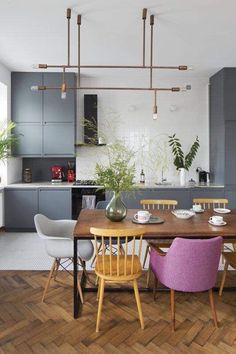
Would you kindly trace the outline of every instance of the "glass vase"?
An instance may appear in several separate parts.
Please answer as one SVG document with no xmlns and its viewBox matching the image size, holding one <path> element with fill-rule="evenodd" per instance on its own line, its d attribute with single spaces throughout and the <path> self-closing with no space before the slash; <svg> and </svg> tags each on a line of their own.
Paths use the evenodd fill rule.
<svg viewBox="0 0 236 354">
<path fill-rule="evenodd" d="M 121 199 L 120 193 L 113 192 L 113 194 L 112 198 L 106 208 L 106 217 L 110 220 L 116 222 L 118 222 L 122 220 L 126 217 L 127 213 L 127 209 Z"/>
</svg>

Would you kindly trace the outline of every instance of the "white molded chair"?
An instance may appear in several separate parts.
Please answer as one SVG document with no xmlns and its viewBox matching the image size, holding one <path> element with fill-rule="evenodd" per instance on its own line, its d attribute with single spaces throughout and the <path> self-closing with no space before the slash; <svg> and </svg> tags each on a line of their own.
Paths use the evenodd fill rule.
<svg viewBox="0 0 236 354">
<path fill-rule="evenodd" d="M 37 214 L 34 218 L 35 225 L 38 236 L 44 240 L 46 251 L 48 255 L 54 258 L 54 261 L 50 271 L 43 295 L 42 300 L 43 302 L 49 286 L 51 278 L 54 276 L 54 281 L 56 278 L 57 272 L 60 266 L 65 270 L 67 266 L 64 265 L 67 260 L 73 261 L 73 233 L 76 222 L 75 220 L 52 220 L 41 214 Z M 81 264 L 83 267 L 83 261 L 87 261 L 92 258 L 94 251 L 93 243 L 89 240 L 78 240 L 78 257 Z M 78 281 L 78 289 L 80 296 L 81 301 L 83 304 L 83 296 L 81 287 Z M 60 261 L 63 259 L 63 262 Z"/>
</svg>

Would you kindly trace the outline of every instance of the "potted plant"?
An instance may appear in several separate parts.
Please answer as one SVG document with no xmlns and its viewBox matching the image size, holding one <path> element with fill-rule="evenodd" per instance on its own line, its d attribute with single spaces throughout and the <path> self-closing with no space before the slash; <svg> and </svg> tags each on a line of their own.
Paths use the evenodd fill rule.
<svg viewBox="0 0 236 354">
<path fill-rule="evenodd" d="M 11 150 L 12 144 L 16 142 L 17 141 L 17 137 L 13 134 L 12 135 L 12 130 L 15 126 L 15 123 L 11 122 L 10 122 L 6 125 L 7 126 L 0 129 L 0 161 L 3 161 L 11 155 Z M 1 175 L 0 177 L 0 183 L 1 181 Z"/>
<path fill-rule="evenodd" d="M 97 184 L 103 187 L 107 191 L 113 192 L 113 196 L 106 209 L 106 215 L 110 220 L 115 221 L 120 221 L 125 218 L 127 213 L 127 209 L 121 199 L 121 192 L 134 190 L 134 186 L 135 166 L 133 162 L 132 162 L 134 155 L 133 151 L 126 146 L 121 140 L 107 146 L 108 158 L 108 164 L 106 165 L 96 164 L 96 180 Z"/>
<path fill-rule="evenodd" d="M 176 134 L 173 134 L 173 136 L 169 136 L 169 146 L 171 147 L 174 158 L 173 162 L 176 167 L 177 170 L 180 171 L 180 184 L 181 186 L 185 185 L 185 173 L 186 169 L 188 171 L 191 166 L 194 159 L 200 146 L 198 135 L 196 138 L 189 151 L 185 156 L 180 141 L 176 136 Z"/>
</svg>

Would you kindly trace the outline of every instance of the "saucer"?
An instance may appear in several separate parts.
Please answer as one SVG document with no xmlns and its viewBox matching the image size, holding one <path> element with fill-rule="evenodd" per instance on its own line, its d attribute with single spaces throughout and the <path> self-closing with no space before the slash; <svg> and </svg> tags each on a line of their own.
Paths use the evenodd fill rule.
<svg viewBox="0 0 236 354">
<path fill-rule="evenodd" d="M 231 210 L 230 209 L 222 208 L 214 208 L 214 211 L 221 214 L 226 214 L 231 212 Z"/>
<path fill-rule="evenodd" d="M 214 223 L 210 220 L 207 220 L 209 221 L 207 222 L 213 226 L 224 226 L 228 223 L 224 221 L 223 222 L 218 224 Z"/>
</svg>

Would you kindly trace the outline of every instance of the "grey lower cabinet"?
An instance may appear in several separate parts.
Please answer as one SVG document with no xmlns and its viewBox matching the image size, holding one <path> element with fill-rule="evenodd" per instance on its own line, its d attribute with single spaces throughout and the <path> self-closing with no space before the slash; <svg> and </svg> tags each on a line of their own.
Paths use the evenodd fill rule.
<svg viewBox="0 0 236 354">
<path fill-rule="evenodd" d="M 34 216 L 38 211 L 38 190 L 36 189 L 27 188 L 27 189 L 4 189 L 5 213 L 5 227 L 7 231 L 11 231 L 32 230 L 34 229 Z"/>
<path fill-rule="evenodd" d="M 193 198 L 221 198 L 228 197 L 229 201 L 229 205 L 235 205 L 236 209 L 236 190 L 225 195 L 225 191 L 223 187 L 213 187 L 197 187 L 193 188 L 173 188 L 151 189 L 138 190 L 131 192 L 122 192 L 122 199 L 128 209 L 141 209 L 140 200 L 145 199 L 173 199 L 178 201 L 178 205 L 177 208 L 184 208 L 188 209 L 192 207 L 193 201 L 192 203 Z M 108 191 L 106 194 L 106 200 L 110 200 L 112 194 Z"/>
<path fill-rule="evenodd" d="M 52 219 L 72 219 L 72 205 L 71 188 L 23 188 L 6 188 L 4 192 L 5 194 L 4 201 L 5 199 L 5 227 L 7 231 L 30 231 L 35 230 L 34 221 L 34 214 L 41 213 Z"/>
<path fill-rule="evenodd" d="M 204 188 L 198 187 L 200 188 L 196 188 L 192 189 L 191 195 L 192 199 L 195 198 L 224 198 L 225 196 L 225 191 L 223 187 L 222 188 L 218 187 L 220 188 L 215 187 L 213 188 L 202 187 Z"/>
<path fill-rule="evenodd" d="M 126 206 L 130 209 L 134 208 L 135 209 L 141 208 L 140 200 L 145 199 L 173 199 L 178 201 L 178 208 L 189 208 L 191 204 L 190 205 L 191 195 L 191 190 L 187 188 L 171 188 L 166 189 L 160 189 L 162 190 L 155 189 L 151 189 L 139 190 L 132 192 L 122 192 L 122 199 Z M 111 193 L 107 193 L 106 198 L 108 201 L 111 197 Z"/>
<path fill-rule="evenodd" d="M 39 213 L 41 213 L 52 219 L 72 219 L 72 210 L 71 193 L 71 189 L 53 188 L 54 189 L 44 188 L 39 188 L 39 194 L 38 205 Z"/>
</svg>

